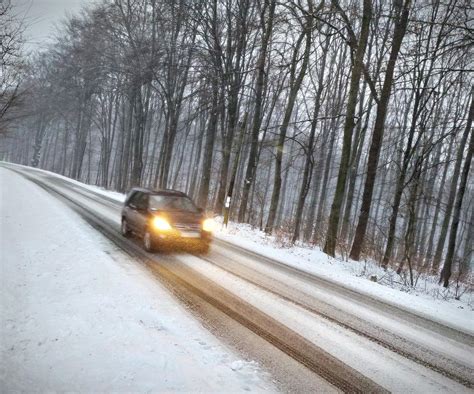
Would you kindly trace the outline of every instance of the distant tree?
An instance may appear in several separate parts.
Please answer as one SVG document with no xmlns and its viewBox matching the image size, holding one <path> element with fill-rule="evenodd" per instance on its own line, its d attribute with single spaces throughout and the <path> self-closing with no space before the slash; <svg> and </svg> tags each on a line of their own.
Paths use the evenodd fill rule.
<svg viewBox="0 0 474 394">
<path fill-rule="evenodd" d="M 255 84 L 255 94 L 252 125 L 251 128 L 251 143 L 247 167 L 246 169 L 242 195 L 238 217 L 239 222 L 244 222 L 246 215 L 249 195 L 251 186 L 254 182 L 257 164 L 258 146 L 258 142 L 262 120 L 262 111 L 264 96 L 264 91 L 268 76 L 265 71 L 267 59 L 268 50 L 272 36 L 275 10 L 276 4 L 276 0 L 265 0 L 260 11 L 260 19 L 261 37 L 260 48 L 257 60 L 256 68 L 257 74 Z"/>
<path fill-rule="evenodd" d="M 310 188 L 311 180 L 311 176 L 314 166 L 314 154 L 316 133 L 321 105 L 322 94 L 325 87 L 324 80 L 325 79 L 326 63 L 330 41 L 329 37 L 325 37 L 325 42 L 322 47 L 322 57 L 318 66 L 320 67 L 317 83 L 317 89 L 315 93 L 313 112 L 312 114 L 313 118 L 311 124 L 307 147 L 306 148 L 306 155 L 303 174 L 302 184 L 297 204 L 295 216 L 295 224 L 292 239 L 293 244 L 300 236 L 300 232 L 304 206 Z"/>
<path fill-rule="evenodd" d="M 385 265 L 397 263 L 401 276 L 408 270 L 415 285 L 418 270 L 443 265 L 443 281 L 452 273 L 466 272 L 472 251 L 472 170 L 468 170 L 468 145 L 471 129 L 465 129 L 471 88 L 472 6 L 465 0 L 430 1 L 386 0 L 292 0 L 97 0 L 66 19 L 58 29 L 55 40 L 39 54 L 29 58 L 25 68 L 21 59 L 21 22 L 13 13 L 10 1 L 1 3 L 2 65 L 0 101 L 0 131 L 10 128 L 9 139 L 2 139 L 0 158 L 56 171 L 79 180 L 126 192 L 132 185 L 180 189 L 194 197 L 201 206 L 221 214 L 226 197 L 231 197 L 231 206 L 224 210 L 228 216 L 293 242 L 299 239 L 320 246 L 333 257 L 337 246 L 344 256 L 352 244 L 352 257 L 359 258 L 362 248 L 367 256 Z M 29 93 L 21 100 L 17 93 L 24 89 Z"/>
<path fill-rule="evenodd" d="M 352 37 L 352 45 L 355 49 L 354 59 L 352 64 L 350 84 L 345 120 L 341 158 L 334 197 L 331 207 L 325 245 L 324 246 L 324 252 L 335 257 L 335 252 L 338 228 L 349 166 L 350 160 L 351 145 L 355 123 L 354 119 L 356 110 L 360 79 L 363 72 L 364 64 L 364 56 L 369 38 L 370 26 L 372 15 L 372 5 L 370 0 L 364 0 L 360 34 L 357 42 L 354 42 L 355 37 Z M 339 12 L 343 12 L 336 0 L 332 1 Z M 352 27 L 348 25 L 346 28 L 352 30 Z"/>
<path fill-rule="evenodd" d="M 396 223 L 404 189 L 407 185 L 407 178 L 409 166 L 412 159 L 421 149 L 421 142 L 426 133 L 426 127 L 419 127 L 427 123 L 425 119 L 421 120 L 423 114 L 429 110 L 431 114 L 435 109 L 434 105 L 430 108 L 430 103 L 435 103 L 448 93 L 449 89 L 443 89 L 440 93 L 440 86 L 447 74 L 446 72 L 438 73 L 433 72 L 436 65 L 441 64 L 440 59 L 441 48 L 446 47 L 446 41 L 450 39 L 450 35 L 446 31 L 450 13 L 449 6 L 447 12 L 443 13 L 438 12 L 441 4 L 434 4 L 434 11 L 431 16 L 430 24 L 422 25 L 417 29 L 417 50 L 414 54 L 414 62 L 411 92 L 413 95 L 408 102 L 413 102 L 411 118 L 405 147 L 397 181 L 392 206 L 392 211 L 389 222 L 389 229 L 382 265 L 386 268 L 391 258 L 395 239 Z M 439 144 L 447 135 L 439 135 L 438 142 Z M 441 21 L 436 20 L 441 13 Z M 436 119 L 440 111 L 432 118 Z M 447 55 L 444 50 L 441 55 Z"/>
<path fill-rule="evenodd" d="M 15 8 L 10 0 L 3 0 L 0 4 L 0 134 L 6 133 L 9 124 L 15 117 L 15 111 L 18 107 L 20 103 L 20 90 L 23 75 L 24 63 L 22 58 L 23 36 L 25 26 L 24 21 L 19 14 L 19 10 Z"/>
<path fill-rule="evenodd" d="M 474 115 L 474 87 L 471 91 L 471 101 L 466 126 L 467 133 L 470 134 L 468 147 L 467 148 L 467 154 L 465 159 L 455 203 L 449 239 L 448 244 L 448 248 L 443 268 L 441 272 L 440 281 L 444 287 L 448 287 L 452 271 L 454 256 L 455 258 L 455 251 L 458 228 L 460 220 L 462 204 L 467 185 L 470 168 L 474 152 L 474 129 L 473 131 L 472 126 Z M 463 150 L 464 146 L 459 149 Z"/>
<path fill-rule="evenodd" d="M 318 10 L 314 11 L 312 0 L 308 0 L 307 5 L 307 10 L 305 10 L 306 17 L 302 21 L 301 31 L 295 44 L 290 65 L 289 88 L 289 93 L 282 123 L 280 127 L 276 146 L 275 159 L 275 173 L 270 207 L 265 232 L 272 233 L 279 203 L 280 203 L 281 181 L 281 171 L 284 149 L 288 128 L 295 104 L 297 96 L 308 68 L 312 42 L 314 23 L 312 17 L 314 12 L 318 12 Z M 299 52 L 301 47 L 303 47 L 302 53 Z M 301 60 L 301 67 L 297 68 Z"/>
<path fill-rule="evenodd" d="M 350 254 L 350 257 L 355 260 L 359 260 L 365 238 L 370 211 L 375 180 L 379 158 L 383 140 L 387 110 L 390 99 L 396 62 L 399 54 L 402 42 L 406 32 L 411 4 L 411 0 L 395 0 L 395 23 L 392 43 L 390 51 L 390 55 L 385 73 L 383 85 L 380 95 L 380 99 L 377 105 L 377 111 L 368 158 L 367 167 L 367 173 L 357 227 Z"/>
</svg>

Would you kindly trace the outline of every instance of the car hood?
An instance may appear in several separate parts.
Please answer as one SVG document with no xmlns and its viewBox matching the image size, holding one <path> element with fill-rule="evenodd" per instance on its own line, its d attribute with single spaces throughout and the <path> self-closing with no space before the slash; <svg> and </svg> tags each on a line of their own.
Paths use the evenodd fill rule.
<svg viewBox="0 0 474 394">
<path fill-rule="evenodd" d="M 157 211 L 152 213 L 157 216 L 163 216 L 169 221 L 171 225 L 178 224 L 200 224 L 204 218 L 204 215 L 201 213 L 195 213 L 187 211 Z"/>
</svg>

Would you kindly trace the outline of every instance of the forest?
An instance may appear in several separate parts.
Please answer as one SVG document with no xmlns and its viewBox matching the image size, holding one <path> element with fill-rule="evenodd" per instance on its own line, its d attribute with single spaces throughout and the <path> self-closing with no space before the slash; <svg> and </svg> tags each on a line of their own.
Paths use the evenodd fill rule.
<svg viewBox="0 0 474 394">
<path fill-rule="evenodd" d="M 103 0 L 84 6 L 80 13 L 65 18 L 48 47 L 19 59 L 13 39 L 20 29 L 11 23 L 2 26 L 2 91 L 0 95 L 0 159 L 49 170 L 100 187 L 125 192 L 134 186 L 178 189 L 190 194 L 201 207 L 236 222 L 247 223 L 277 237 L 283 245 L 312 244 L 330 255 L 354 260 L 371 259 L 404 275 L 412 287 L 420 271 L 439 275 L 440 284 L 447 287 L 453 279 L 466 278 L 472 271 L 474 236 L 474 183 L 472 174 L 474 97 L 473 80 L 474 6 L 467 0 Z"/>
</svg>

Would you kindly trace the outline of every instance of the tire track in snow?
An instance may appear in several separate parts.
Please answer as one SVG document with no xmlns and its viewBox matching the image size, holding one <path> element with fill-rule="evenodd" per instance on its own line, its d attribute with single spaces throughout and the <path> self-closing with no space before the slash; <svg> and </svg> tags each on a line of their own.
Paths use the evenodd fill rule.
<svg viewBox="0 0 474 394">
<path fill-rule="evenodd" d="M 384 388 L 312 343 L 299 334 L 285 326 L 250 304 L 240 299 L 226 290 L 180 262 L 177 258 L 170 256 L 163 261 L 158 261 L 157 257 L 144 251 L 137 243 L 122 237 L 116 224 L 91 212 L 88 208 L 56 188 L 22 171 L 13 170 L 47 191 L 63 200 L 90 224 L 127 253 L 142 260 L 147 266 L 153 272 L 181 294 L 191 293 L 210 305 L 214 307 L 305 367 L 342 391 L 358 393 L 376 392 L 381 393 L 388 392 Z M 85 198 L 92 198 L 81 192 Z M 186 300 L 192 304 L 193 300 Z"/>
<path fill-rule="evenodd" d="M 360 319 L 355 318 L 347 319 L 340 312 L 335 318 L 334 307 L 323 305 L 319 301 L 316 308 L 314 303 L 302 300 L 281 290 L 277 287 L 269 285 L 257 271 L 247 272 L 235 269 L 219 260 L 212 253 L 210 257 L 197 256 L 242 279 L 297 305 L 302 307 L 312 313 L 341 326 L 411 360 L 442 374 L 468 387 L 473 388 L 472 375 L 472 369 L 451 361 L 442 356 L 380 328 L 367 323 Z M 331 372 L 321 368 L 318 362 L 304 356 L 304 350 L 308 345 L 299 348 L 296 353 L 284 343 L 279 343 L 279 336 L 271 333 L 268 329 L 264 332 L 259 332 L 259 326 L 250 321 L 245 317 L 248 312 L 264 314 L 260 318 L 268 323 L 268 316 L 250 305 L 246 305 L 243 309 L 244 313 L 236 314 L 235 310 L 229 308 L 221 302 L 220 298 L 210 298 L 209 294 L 201 291 L 199 286 L 190 285 L 191 277 L 186 271 L 180 274 L 188 277 L 187 284 L 181 283 L 181 287 L 191 286 L 187 290 L 199 295 L 204 300 L 222 311 L 232 318 L 275 345 L 283 351 L 299 361 L 331 382 Z M 388 307 L 399 314 L 403 312 L 407 316 L 406 320 L 410 321 L 454 338 L 463 340 L 467 344 L 472 343 L 472 337 L 466 334 L 393 306 L 389 305 L 365 295 L 358 294 L 353 290 L 342 287 L 338 290 L 351 296 L 357 295 L 364 300 L 374 303 L 378 307 Z M 230 248 L 254 258 L 259 258 L 259 262 L 266 261 L 273 265 L 285 270 L 294 275 L 296 274 L 319 285 L 330 285 L 333 289 L 337 285 L 270 259 L 221 240 L 216 240 L 217 244 L 223 247 Z M 48 177 L 49 181 L 56 182 L 60 187 L 69 184 L 68 189 L 96 202 L 107 205 L 114 209 L 120 209 L 122 204 L 109 197 L 88 189 L 84 189 L 73 183 L 65 180 Z M 326 353 L 322 348 L 316 351 L 323 363 L 334 367 L 333 357 Z M 178 282 L 182 280 L 168 267 L 168 272 L 159 275 L 168 275 L 169 282 Z M 205 287 L 212 288 L 218 295 L 223 289 L 216 289 L 214 284 L 202 277 L 197 281 L 203 283 L 207 282 Z M 332 383 L 343 390 L 347 390 L 348 386 L 336 379 Z M 297 338 L 290 336 L 296 343 L 300 343 L 304 338 Z M 269 325 L 278 326 L 278 322 L 274 321 Z M 198 274 L 194 271 L 193 276 L 198 278 Z M 122 245 L 122 238 L 116 241 Z M 136 258 L 140 252 L 135 253 Z M 298 335 L 295 331 L 290 333 Z M 309 348 L 314 345 L 309 343 Z"/>
</svg>

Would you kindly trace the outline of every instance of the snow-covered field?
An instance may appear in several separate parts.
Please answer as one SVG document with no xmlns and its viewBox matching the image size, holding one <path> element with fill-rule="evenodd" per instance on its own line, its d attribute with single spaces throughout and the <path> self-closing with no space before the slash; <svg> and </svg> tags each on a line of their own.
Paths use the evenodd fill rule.
<svg viewBox="0 0 474 394">
<path fill-rule="evenodd" d="M 1 327 L 0 392 L 75 391 L 198 391 L 202 392 L 225 391 L 276 391 L 269 377 L 255 362 L 243 360 L 203 328 L 161 285 L 151 278 L 147 271 L 118 250 L 73 212 L 39 187 L 8 170 L 0 167 L 0 185 L 1 189 L 0 214 L 1 287 L 0 291 Z"/>
</svg>

